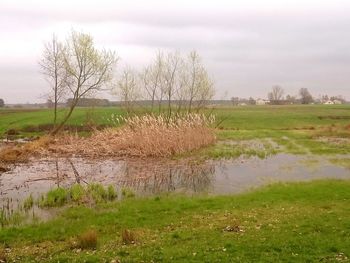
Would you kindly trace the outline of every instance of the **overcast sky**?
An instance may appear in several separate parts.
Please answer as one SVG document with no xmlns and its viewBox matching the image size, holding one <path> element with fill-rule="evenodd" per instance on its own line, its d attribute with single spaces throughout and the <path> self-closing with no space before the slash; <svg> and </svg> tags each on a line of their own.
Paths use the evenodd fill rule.
<svg viewBox="0 0 350 263">
<path fill-rule="evenodd" d="M 0 98 L 4 98 L 6 103 L 45 102 L 43 96 L 48 89 L 47 84 L 39 72 L 38 61 L 42 51 L 44 42 L 49 40 L 54 32 L 63 40 L 72 29 L 92 34 L 97 45 L 115 50 L 121 59 L 119 64 L 120 68 L 126 63 L 140 68 L 152 58 L 157 50 L 177 50 L 183 53 L 197 49 L 215 82 L 217 90 L 217 98 L 229 98 L 233 96 L 246 97 L 252 96 L 264 98 L 273 85 L 280 84 L 288 94 L 296 95 L 301 87 L 307 87 L 315 97 L 321 94 L 337 95 L 341 94 L 350 99 L 350 1 L 288 0 L 186 1 L 103 1 L 49 0 L 33 1 L 0 0 Z"/>
</svg>

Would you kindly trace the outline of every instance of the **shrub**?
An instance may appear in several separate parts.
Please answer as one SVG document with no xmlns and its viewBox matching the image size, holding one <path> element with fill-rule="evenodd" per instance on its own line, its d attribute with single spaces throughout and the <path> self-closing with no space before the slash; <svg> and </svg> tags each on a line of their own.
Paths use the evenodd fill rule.
<svg viewBox="0 0 350 263">
<path fill-rule="evenodd" d="M 78 246 L 82 249 L 96 249 L 97 247 L 98 238 L 96 230 L 90 229 L 78 236 Z"/>
<path fill-rule="evenodd" d="M 41 201 L 39 203 L 40 206 L 51 207 L 58 206 L 62 206 L 67 200 L 67 190 L 63 188 L 59 187 L 54 189 L 53 189 L 48 192 L 45 197 L 43 197 Z"/>
<path fill-rule="evenodd" d="M 118 121 L 123 122 L 124 126 L 120 128 L 108 128 L 101 131 L 95 131 L 90 138 L 78 138 L 70 136 L 61 138 L 51 150 L 67 153 L 76 153 L 91 156 L 100 155 L 110 156 L 153 157 L 165 157 L 190 151 L 209 145 L 215 142 L 215 134 L 213 130 L 210 126 L 215 121 L 213 116 L 207 117 L 201 114 L 186 114 L 182 115 L 176 115 L 169 118 L 162 115 L 157 116 L 153 115 L 136 116 L 124 118 L 119 116 Z"/>
<path fill-rule="evenodd" d="M 135 193 L 129 188 L 125 188 L 127 187 L 124 188 L 123 187 L 121 192 L 123 197 L 126 198 L 131 198 L 135 197 Z"/>
<path fill-rule="evenodd" d="M 105 188 L 100 184 L 94 183 L 89 185 L 87 190 L 89 195 L 91 196 L 96 203 L 98 203 L 108 199 L 108 194 Z"/>
<path fill-rule="evenodd" d="M 74 184 L 70 189 L 70 196 L 71 198 L 74 202 L 81 201 L 85 195 L 86 194 L 85 191 L 84 187 L 79 184 Z"/>
<path fill-rule="evenodd" d="M 113 200 L 117 198 L 117 194 L 114 187 L 111 185 L 109 185 L 107 189 L 108 200 Z"/>
</svg>

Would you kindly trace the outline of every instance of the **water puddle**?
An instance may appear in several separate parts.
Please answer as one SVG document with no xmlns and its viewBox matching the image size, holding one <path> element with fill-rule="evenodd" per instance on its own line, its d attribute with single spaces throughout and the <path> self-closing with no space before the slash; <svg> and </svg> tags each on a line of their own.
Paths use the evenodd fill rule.
<svg viewBox="0 0 350 263">
<path fill-rule="evenodd" d="M 325 157 L 306 155 L 279 154 L 262 159 L 252 157 L 247 159 L 239 158 L 234 160 L 216 161 L 210 160 L 200 163 L 189 160 L 174 161 L 164 160 L 118 160 L 114 159 L 96 160 L 91 160 L 79 158 L 39 159 L 23 164 L 18 165 L 0 175 L 0 204 L 4 205 L 9 199 L 16 204 L 31 194 L 36 198 L 56 186 L 67 187 L 75 183 L 88 184 L 94 182 L 106 185 L 113 185 L 117 190 L 126 187 L 131 189 L 138 195 L 153 195 L 165 192 L 177 192 L 189 194 L 204 193 L 215 195 L 237 193 L 272 182 L 301 181 L 325 178 L 350 179 L 350 170 L 332 163 Z"/>
</svg>

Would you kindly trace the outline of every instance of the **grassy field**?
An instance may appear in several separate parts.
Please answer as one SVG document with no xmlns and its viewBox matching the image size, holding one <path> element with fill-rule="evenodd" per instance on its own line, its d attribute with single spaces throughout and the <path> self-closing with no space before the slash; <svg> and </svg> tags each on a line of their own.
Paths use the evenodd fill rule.
<svg viewBox="0 0 350 263">
<path fill-rule="evenodd" d="M 189 198 L 177 196 L 163 196 L 146 199 L 132 199 L 102 204 L 89 208 L 85 206 L 75 206 L 65 210 L 53 220 L 32 225 L 1 229 L 0 234 L 1 251 L 0 256 L 10 261 L 23 262 L 275 262 L 347 262 L 350 255 L 350 181 L 316 181 L 308 183 L 280 184 L 269 186 L 253 192 L 236 196 L 206 197 Z M 87 240 L 82 246 L 77 245 L 82 238 Z"/>
<path fill-rule="evenodd" d="M 236 129 L 248 131 L 255 130 L 283 130 L 306 129 L 315 129 L 332 125 L 350 125 L 350 105 L 290 105 L 288 106 L 250 106 L 219 108 L 205 111 L 208 113 L 213 112 L 217 117 L 217 119 L 220 123 L 219 128 L 226 129 Z M 0 135 L 9 129 L 15 129 L 22 130 L 29 126 L 34 126 L 52 124 L 52 110 L 46 109 L 33 110 L 19 109 L 0 109 Z M 108 124 L 108 120 L 112 114 L 118 114 L 125 115 L 125 111 L 120 108 L 110 107 L 103 108 L 77 108 L 74 112 L 68 124 L 73 125 L 83 125 L 88 121 L 92 121 L 96 124 Z M 65 113 L 65 109 L 60 109 L 59 114 L 60 119 Z"/>
<path fill-rule="evenodd" d="M 220 142 L 230 142 L 229 144 L 219 143 L 211 147 L 189 154 L 211 158 L 233 158 L 242 155 L 256 155 L 262 157 L 280 152 L 285 152 L 295 154 L 350 154 L 350 105 L 291 105 L 287 106 L 253 106 L 218 108 L 213 110 L 206 109 L 205 113 L 212 113 L 216 115 L 217 122 L 216 133 Z M 8 129 L 15 129 L 19 132 L 19 136 L 32 136 L 44 134 L 46 126 L 52 123 L 52 111 L 47 109 L 37 110 L 17 110 L 1 109 L 0 114 L 0 134 L 4 135 Z M 123 115 L 127 114 L 120 108 L 77 108 L 67 124 L 72 126 L 72 131 L 78 130 L 82 127 L 87 127 L 87 124 L 102 125 L 110 125 L 109 119 L 112 114 Z M 65 109 L 60 109 L 60 119 L 65 113 Z M 259 147 L 256 146 L 258 140 Z"/>
</svg>

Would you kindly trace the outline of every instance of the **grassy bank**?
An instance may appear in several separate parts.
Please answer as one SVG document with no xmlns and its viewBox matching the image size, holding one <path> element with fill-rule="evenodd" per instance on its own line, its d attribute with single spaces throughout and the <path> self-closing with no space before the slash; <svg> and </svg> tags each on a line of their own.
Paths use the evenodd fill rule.
<svg viewBox="0 0 350 263">
<path fill-rule="evenodd" d="M 3 247 L 1 257 L 20 262 L 102 262 L 175 262 L 322 262 L 334 262 L 345 261 L 350 255 L 350 181 L 316 181 L 311 183 L 279 184 L 263 188 L 253 192 L 236 196 L 208 197 L 198 197 L 194 198 L 173 196 L 144 199 L 133 199 L 97 205 L 96 207 L 76 206 L 69 208 L 56 218 L 48 222 L 0 230 L 0 241 Z"/>
</svg>

